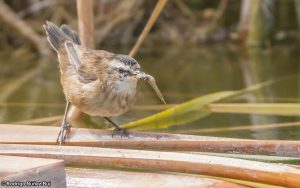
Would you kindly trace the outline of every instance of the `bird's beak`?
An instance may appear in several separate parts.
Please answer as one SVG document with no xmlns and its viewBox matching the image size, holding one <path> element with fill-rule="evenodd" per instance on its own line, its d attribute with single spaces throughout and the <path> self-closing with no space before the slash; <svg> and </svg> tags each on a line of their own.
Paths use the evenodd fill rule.
<svg viewBox="0 0 300 188">
<path fill-rule="evenodd" d="M 141 72 L 139 71 L 133 71 L 128 74 L 130 76 L 136 76 Z"/>
<path fill-rule="evenodd" d="M 138 79 L 142 79 L 148 82 L 149 84 L 153 89 L 160 100 L 165 104 L 166 104 L 166 103 L 163 96 L 158 87 L 154 78 L 150 75 L 140 71 L 136 71 L 131 74 L 135 75 Z"/>
</svg>

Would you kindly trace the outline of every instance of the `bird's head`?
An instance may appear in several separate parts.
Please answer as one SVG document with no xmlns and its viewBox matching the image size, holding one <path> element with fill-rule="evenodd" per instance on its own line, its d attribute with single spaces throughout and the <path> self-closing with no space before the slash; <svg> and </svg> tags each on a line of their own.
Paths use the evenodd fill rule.
<svg viewBox="0 0 300 188">
<path fill-rule="evenodd" d="M 127 55 L 123 55 L 119 54 L 114 56 L 113 57 L 110 62 L 114 72 L 116 76 L 117 74 L 120 81 L 124 83 L 135 83 L 136 85 L 137 80 L 141 79 L 147 81 L 154 90 L 159 98 L 165 103 L 163 96 L 157 86 L 155 80 L 152 76 L 141 71 L 140 70 L 140 66 L 136 60 L 131 57 Z"/>
<path fill-rule="evenodd" d="M 110 61 L 111 69 L 112 73 L 117 76 L 120 80 L 121 81 L 125 81 L 136 80 L 139 78 L 136 76 L 139 71 L 140 73 L 140 66 L 136 60 L 131 57 L 127 55 L 125 55 L 117 54 L 112 57 Z"/>
</svg>

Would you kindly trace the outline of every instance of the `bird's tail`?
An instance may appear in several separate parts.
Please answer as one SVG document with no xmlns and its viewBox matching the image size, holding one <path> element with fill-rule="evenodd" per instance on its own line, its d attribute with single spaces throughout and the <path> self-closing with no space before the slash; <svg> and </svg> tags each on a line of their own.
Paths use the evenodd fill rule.
<svg viewBox="0 0 300 188">
<path fill-rule="evenodd" d="M 47 20 L 45 25 L 43 25 L 43 26 L 46 32 L 47 38 L 47 39 L 54 50 L 57 52 L 59 51 L 60 44 L 66 40 L 69 40 L 79 45 L 81 44 L 80 40 L 76 32 L 70 29 L 71 28 L 66 25 L 61 25 L 63 26 L 59 27 L 53 23 L 48 21 Z"/>
</svg>

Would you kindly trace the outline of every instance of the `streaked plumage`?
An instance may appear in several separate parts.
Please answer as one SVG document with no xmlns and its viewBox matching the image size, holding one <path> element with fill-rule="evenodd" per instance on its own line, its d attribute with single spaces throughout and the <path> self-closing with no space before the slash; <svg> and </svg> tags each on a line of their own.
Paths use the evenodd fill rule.
<svg viewBox="0 0 300 188">
<path fill-rule="evenodd" d="M 57 52 L 58 56 L 61 75 L 61 82 L 66 99 L 83 112 L 93 116 L 111 117 L 120 115 L 128 111 L 135 101 L 137 82 L 139 79 L 143 79 L 149 82 L 161 100 L 165 102 L 159 90 L 156 85 L 153 77 L 140 71 L 140 66 L 137 61 L 127 55 L 115 54 L 102 50 L 92 50 L 81 45 L 78 35 L 67 26 L 63 25 L 59 27 L 48 21 L 44 27 L 48 40 L 53 49 Z"/>
</svg>

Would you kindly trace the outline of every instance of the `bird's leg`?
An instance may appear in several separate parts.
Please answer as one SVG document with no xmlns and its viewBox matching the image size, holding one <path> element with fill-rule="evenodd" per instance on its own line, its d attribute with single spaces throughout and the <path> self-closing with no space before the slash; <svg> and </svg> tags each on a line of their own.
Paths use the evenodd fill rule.
<svg viewBox="0 0 300 188">
<path fill-rule="evenodd" d="M 67 100 L 66 104 L 65 111 L 62 123 L 61 124 L 61 128 L 56 141 L 60 146 L 65 141 L 66 137 L 70 130 L 71 126 L 67 121 L 67 115 L 69 107 L 69 101 Z"/>
<path fill-rule="evenodd" d="M 122 128 L 113 122 L 110 118 L 106 117 L 103 118 L 105 119 L 116 128 L 113 130 L 112 137 L 115 135 L 120 135 L 122 139 L 123 136 L 128 137 L 129 135 L 128 131 L 126 130 L 128 129 Z"/>
</svg>

